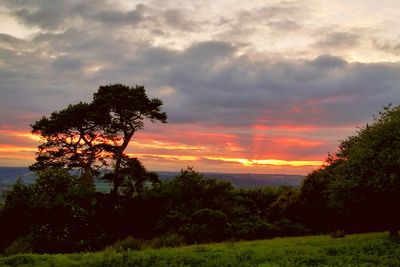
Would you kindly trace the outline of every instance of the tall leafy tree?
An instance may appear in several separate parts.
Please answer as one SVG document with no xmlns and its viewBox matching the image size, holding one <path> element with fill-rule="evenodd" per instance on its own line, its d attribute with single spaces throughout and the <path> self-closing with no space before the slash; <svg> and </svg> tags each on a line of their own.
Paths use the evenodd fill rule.
<svg viewBox="0 0 400 267">
<path fill-rule="evenodd" d="M 113 175 L 111 176 L 113 183 L 113 190 L 114 194 L 118 193 L 119 188 L 124 181 L 125 174 L 120 170 L 124 169 L 126 175 L 126 168 L 130 167 L 134 171 L 138 171 L 142 166 L 130 164 L 133 161 L 124 161 L 124 158 L 127 158 L 124 152 L 135 132 L 139 130 L 143 129 L 145 119 L 150 119 L 152 122 L 159 121 L 165 124 L 167 117 L 166 113 L 161 111 L 162 101 L 156 98 L 149 99 L 143 86 L 130 87 L 120 84 L 114 84 L 116 85 L 100 86 L 98 92 L 94 94 L 94 99 L 92 103 L 99 111 L 101 116 L 104 120 L 102 128 L 109 137 L 107 141 L 112 141 L 108 150 L 112 152 L 113 168 Z"/>
<path fill-rule="evenodd" d="M 389 105 L 379 112 L 372 123 L 365 126 L 358 131 L 356 135 L 349 137 L 341 143 L 337 152 L 329 157 L 324 168 L 325 174 L 330 179 L 325 190 L 329 194 L 330 206 L 341 213 L 347 220 L 347 225 L 356 224 L 358 228 L 352 230 L 369 230 L 386 228 L 393 235 L 397 235 L 400 228 L 400 216 L 398 216 L 398 208 L 400 204 L 400 106 L 393 107 Z"/>
<path fill-rule="evenodd" d="M 144 120 L 159 121 L 165 123 L 167 118 L 166 113 L 161 111 L 162 101 L 156 98 L 149 99 L 143 86 L 130 87 L 122 84 L 113 84 L 115 85 L 100 86 L 91 103 L 80 103 L 69 106 L 63 110 L 54 112 L 48 117 L 43 117 L 32 125 L 32 132 L 42 137 L 43 142 L 39 145 L 36 157 L 36 163 L 31 166 L 32 170 L 39 171 L 51 167 L 74 169 L 81 169 L 81 182 L 89 189 L 94 189 L 94 177 L 99 176 L 99 169 L 104 168 L 112 169 L 107 177 L 113 184 L 113 191 L 116 195 L 123 181 L 128 169 L 136 173 L 142 165 L 138 164 L 134 165 L 124 153 L 135 132 L 144 128 Z M 136 166 L 136 170 L 132 167 Z"/>
<path fill-rule="evenodd" d="M 38 121 L 31 125 L 33 133 L 41 136 L 43 141 L 38 147 L 38 151 L 36 154 L 36 162 L 29 167 L 36 172 L 51 167 L 60 168 L 80 168 L 82 172 L 81 182 L 88 187 L 93 187 L 93 175 L 96 170 L 105 164 L 106 155 L 102 154 L 105 150 L 101 140 L 106 138 L 102 129 L 102 124 L 97 121 L 99 117 L 94 106 L 87 103 L 79 103 L 74 105 L 70 105 L 66 108 L 60 111 L 53 112 L 50 117 L 43 117 Z"/>
</svg>

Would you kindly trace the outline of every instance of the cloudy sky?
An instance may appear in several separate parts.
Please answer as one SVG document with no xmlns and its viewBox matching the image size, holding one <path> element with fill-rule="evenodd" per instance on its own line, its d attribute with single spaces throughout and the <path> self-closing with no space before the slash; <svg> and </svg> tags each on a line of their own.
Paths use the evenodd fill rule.
<svg viewBox="0 0 400 267">
<path fill-rule="evenodd" d="M 130 154 L 139 157 L 150 170 L 179 170 L 189 165 L 200 171 L 260 173 L 289 173 L 304 174 L 320 165 L 329 152 L 335 151 L 339 140 L 344 138 L 372 119 L 372 115 L 388 103 L 400 104 L 400 2 L 396 0 L 337 0 L 258 1 L 210 0 L 199 1 L 73 0 L 0 0 L 0 166 L 25 166 L 33 162 L 38 140 L 30 135 L 30 124 L 54 111 L 80 101 L 89 101 L 99 85 L 118 83 L 144 85 L 149 96 L 163 99 L 168 118 L 168 124 L 146 123 L 144 130 L 136 134 L 128 150 Z"/>
</svg>

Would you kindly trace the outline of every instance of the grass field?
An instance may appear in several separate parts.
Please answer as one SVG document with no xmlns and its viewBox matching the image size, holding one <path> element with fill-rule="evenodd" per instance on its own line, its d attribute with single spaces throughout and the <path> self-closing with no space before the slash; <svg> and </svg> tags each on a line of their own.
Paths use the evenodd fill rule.
<svg viewBox="0 0 400 267">
<path fill-rule="evenodd" d="M 278 238 L 271 240 L 262 240 L 256 241 L 223 243 L 204 245 L 194 245 L 177 248 L 149 249 L 141 251 L 124 252 L 118 253 L 111 249 L 95 253 L 46 255 L 26 254 L 0 258 L 0 266 L 83 266 L 87 267 L 94 266 L 204 266 L 232 266 L 236 267 L 245 266 L 258 266 L 262 267 L 273 266 L 400 266 L 400 240 L 389 238 L 387 233 L 350 234 L 344 238 L 333 239 L 329 236 L 315 236 L 284 238 Z"/>
</svg>

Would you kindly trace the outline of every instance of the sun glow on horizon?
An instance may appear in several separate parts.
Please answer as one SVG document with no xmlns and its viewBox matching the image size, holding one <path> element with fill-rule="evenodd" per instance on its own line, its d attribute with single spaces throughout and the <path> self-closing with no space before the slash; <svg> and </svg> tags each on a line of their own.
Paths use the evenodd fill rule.
<svg viewBox="0 0 400 267">
<path fill-rule="evenodd" d="M 242 164 L 245 166 L 265 165 L 282 166 L 297 166 L 295 167 L 302 166 L 321 166 L 323 162 L 322 161 L 318 161 L 294 160 L 295 161 L 290 160 L 270 159 L 254 159 L 236 158 L 214 157 L 205 157 L 206 159 L 213 160 L 217 160 L 231 162 L 237 162 Z"/>
<path fill-rule="evenodd" d="M 312 148 L 318 146 L 319 141 L 280 137 L 274 138 L 270 138 L 260 135 L 259 150 L 261 154 L 254 158 L 249 157 L 248 149 L 233 136 L 226 137 L 226 136 L 213 135 L 205 131 L 198 131 L 196 135 L 191 135 L 186 139 L 182 139 L 178 141 L 172 137 L 176 134 L 172 132 L 161 135 L 148 134 L 144 133 L 136 139 L 133 139 L 128 147 L 127 156 L 136 157 L 154 169 L 160 170 L 165 169 L 180 169 L 186 165 L 190 165 L 199 166 L 199 171 L 206 171 L 218 169 L 218 165 L 223 170 L 234 170 L 237 172 L 259 172 L 263 170 L 266 173 L 273 171 L 274 168 L 281 167 L 284 172 L 290 173 L 295 170 L 304 169 L 304 173 L 311 168 L 316 168 L 322 165 L 323 161 L 314 160 L 308 156 L 306 160 L 299 160 L 294 157 L 284 153 L 279 153 L 279 147 L 286 149 L 297 146 L 297 147 Z M 8 143 L 0 143 L 0 165 L 9 164 L 9 161 L 22 166 L 24 161 L 27 165 L 32 163 L 34 159 L 34 154 L 37 150 L 37 142 L 42 140 L 40 136 L 29 133 L 31 132 L 8 129 L 1 129 L 0 134 L 13 141 Z M 274 143 L 278 144 L 271 153 L 271 159 L 267 155 L 263 155 L 265 138 Z"/>
</svg>

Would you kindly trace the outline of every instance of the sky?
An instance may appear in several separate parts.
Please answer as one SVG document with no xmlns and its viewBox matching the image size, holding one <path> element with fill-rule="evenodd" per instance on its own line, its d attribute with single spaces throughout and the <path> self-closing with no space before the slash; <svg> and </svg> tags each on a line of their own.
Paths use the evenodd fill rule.
<svg viewBox="0 0 400 267">
<path fill-rule="evenodd" d="M 398 106 L 400 98 L 400 2 L 396 0 L 357 0 L 237 1 L 229 0 L 211 1 L 149 0 L 145 1 L 127 0 L 0 0 L 0 166 L 27 166 L 34 162 L 34 155 L 40 139 L 30 134 L 30 125 L 42 117 L 80 101 L 90 101 L 100 85 L 119 83 L 130 85 L 144 85 L 149 96 L 163 99 L 163 109 L 168 115 L 168 124 L 146 122 L 143 130 L 135 134 L 126 152 L 140 159 L 149 170 L 178 171 L 190 166 L 201 172 L 263 173 L 306 174 L 320 166 L 329 153 L 336 150 L 339 142 L 370 121 L 383 106 L 392 103 Z"/>
</svg>

